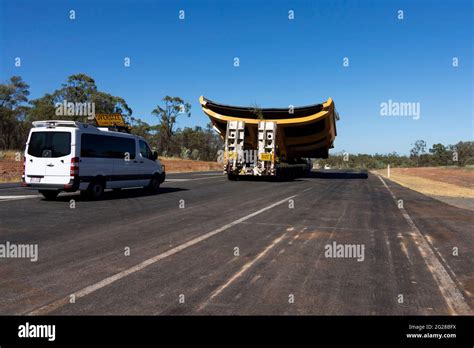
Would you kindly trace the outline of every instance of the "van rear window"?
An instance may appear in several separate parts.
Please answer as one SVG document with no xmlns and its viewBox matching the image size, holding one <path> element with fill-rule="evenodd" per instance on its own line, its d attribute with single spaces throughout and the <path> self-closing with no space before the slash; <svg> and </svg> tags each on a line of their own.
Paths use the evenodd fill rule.
<svg viewBox="0 0 474 348">
<path fill-rule="evenodd" d="M 35 157 L 46 157 L 53 158 L 62 157 L 71 154 L 71 132 L 32 132 L 29 143 L 28 148 L 28 154 Z"/>
</svg>

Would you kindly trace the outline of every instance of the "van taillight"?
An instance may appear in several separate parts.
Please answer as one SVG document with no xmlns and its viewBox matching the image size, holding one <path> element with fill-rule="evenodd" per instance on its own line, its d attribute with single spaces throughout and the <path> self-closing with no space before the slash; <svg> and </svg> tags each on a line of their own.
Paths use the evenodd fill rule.
<svg viewBox="0 0 474 348">
<path fill-rule="evenodd" d="M 24 155 L 23 160 L 23 171 L 21 181 L 21 186 L 26 186 L 26 158 Z"/>
<path fill-rule="evenodd" d="M 77 157 L 73 157 L 72 159 L 71 157 L 70 175 L 71 176 L 75 177 L 78 176 L 79 172 L 79 158 Z"/>
</svg>

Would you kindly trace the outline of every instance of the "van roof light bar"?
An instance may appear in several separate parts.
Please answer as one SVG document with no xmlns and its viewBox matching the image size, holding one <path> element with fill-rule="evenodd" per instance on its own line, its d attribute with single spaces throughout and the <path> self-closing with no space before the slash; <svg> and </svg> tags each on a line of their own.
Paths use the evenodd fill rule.
<svg viewBox="0 0 474 348">
<path fill-rule="evenodd" d="M 33 126 L 35 127 L 39 127 L 54 128 L 60 126 L 83 128 L 86 128 L 90 126 L 95 127 L 92 125 L 86 124 L 80 123 L 82 122 L 63 120 L 47 120 L 45 121 L 36 121 L 32 122 Z"/>
</svg>

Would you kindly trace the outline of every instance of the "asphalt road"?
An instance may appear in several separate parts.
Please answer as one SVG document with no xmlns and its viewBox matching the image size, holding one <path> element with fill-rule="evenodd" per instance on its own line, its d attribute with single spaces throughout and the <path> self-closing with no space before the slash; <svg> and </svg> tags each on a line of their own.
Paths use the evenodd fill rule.
<svg viewBox="0 0 474 348">
<path fill-rule="evenodd" d="M 367 179 L 339 173 L 299 179 L 289 182 L 229 181 L 219 173 L 170 174 L 157 195 L 148 195 L 139 189 L 125 190 L 119 193 L 108 192 L 102 201 L 85 201 L 77 194 L 61 195 L 56 202 L 45 201 L 35 192 L 12 185 L 0 185 L 0 243 L 38 244 L 38 260 L 0 258 L 0 314 L 159 314 L 337 314 L 474 314 L 474 212 L 453 207 L 370 174 Z M 347 252 L 337 255 L 328 254 L 329 247 L 335 243 Z M 349 249 L 361 251 L 357 255 L 348 253 Z"/>
</svg>

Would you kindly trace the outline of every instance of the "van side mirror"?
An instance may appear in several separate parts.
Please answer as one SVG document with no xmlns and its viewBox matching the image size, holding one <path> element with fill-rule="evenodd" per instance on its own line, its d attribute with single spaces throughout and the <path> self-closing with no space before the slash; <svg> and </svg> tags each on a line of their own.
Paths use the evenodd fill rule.
<svg viewBox="0 0 474 348">
<path fill-rule="evenodd" d="M 152 152 L 152 157 L 155 162 L 158 158 L 158 153 L 155 151 Z"/>
</svg>

